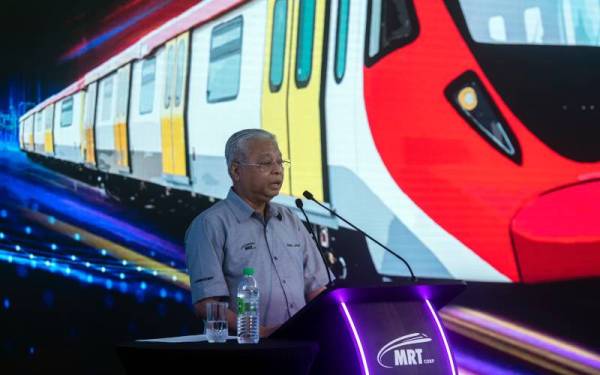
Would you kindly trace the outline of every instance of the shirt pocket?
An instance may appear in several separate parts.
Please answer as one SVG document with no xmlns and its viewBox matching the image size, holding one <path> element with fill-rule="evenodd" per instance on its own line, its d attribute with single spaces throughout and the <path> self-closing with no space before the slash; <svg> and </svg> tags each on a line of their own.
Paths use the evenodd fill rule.
<svg viewBox="0 0 600 375">
<path fill-rule="evenodd" d="M 287 257 L 292 261 L 294 265 L 294 269 L 297 270 L 303 271 L 304 258 L 303 253 L 303 249 L 302 242 L 298 240 L 295 239 L 291 240 L 287 240 L 283 241 L 284 243 L 284 250 Z"/>
<path fill-rule="evenodd" d="M 250 267 L 256 269 L 258 265 L 257 263 L 258 255 L 258 245 L 255 240 L 244 238 L 228 241 L 227 245 L 226 254 L 223 267 L 228 274 L 234 276 L 241 276 L 243 273 L 243 269 Z"/>
</svg>

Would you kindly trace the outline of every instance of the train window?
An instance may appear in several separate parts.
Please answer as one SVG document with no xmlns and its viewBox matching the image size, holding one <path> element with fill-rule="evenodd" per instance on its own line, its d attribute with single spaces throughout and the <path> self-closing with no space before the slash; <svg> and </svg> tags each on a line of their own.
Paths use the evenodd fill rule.
<svg viewBox="0 0 600 375">
<path fill-rule="evenodd" d="M 305 0 L 300 2 L 299 20 L 298 29 L 296 58 L 296 84 L 299 88 L 306 87 L 310 79 L 312 68 L 312 59 L 314 32 L 315 15 L 316 5 L 316 0 Z"/>
<path fill-rule="evenodd" d="M 63 100 L 61 108 L 61 115 L 60 126 L 63 127 L 68 127 L 72 125 L 73 119 L 73 99 L 74 98 L 70 97 L 64 100 Z"/>
<path fill-rule="evenodd" d="M 187 55 L 185 50 L 186 44 L 185 40 L 180 40 L 177 47 L 178 51 L 177 52 L 176 74 L 175 97 L 175 107 L 180 105 L 183 92 L 184 65 L 185 59 Z"/>
<path fill-rule="evenodd" d="M 558 45 L 596 46 L 600 45 L 600 3 L 596 1 L 564 0 L 560 1 L 503 1 L 499 0 L 489 1 L 484 4 L 479 0 L 459 0 L 460 5 L 470 34 L 474 42 L 492 44 L 535 45 Z"/>
<path fill-rule="evenodd" d="M 337 23 L 336 40 L 335 61 L 334 70 L 336 82 L 340 83 L 345 73 L 347 49 L 348 33 L 349 11 L 350 0 L 338 0 L 338 6 Z"/>
<path fill-rule="evenodd" d="M 39 132 L 43 130 L 42 114 L 41 110 L 40 112 L 37 112 L 35 116 L 35 127 L 37 132 Z"/>
<path fill-rule="evenodd" d="M 172 78 L 174 54 L 174 48 L 172 45 L 168 47 L 167 58 L 167 74 L 165 88 L 164 107 L 169 109 L 172 92 L 171 88 L 172 82 Z"/>
<path fill-rule="evenodd" d="M 141 71 L 141 79 L 140 98 L 139 113 L 144 114 L 151 113 L 153 110 L 155 83 L 156 59 L 154 56 L 143 61 Z"/>
<path fill-rule="evenodd" d="M 243 19 L 241 15 L 237 17 L 214 27 L 212 31 L 210 49 L 207 91 L 207 102 L 213 103 L 235 99 L 238 94 L 240 82 L 241 55 L 243 26 Z"/>
<path fill-rule="evenodd" d="M 52 121 L 53 123 L 53 115 L 54 113 L 53 108 L 54 107 L 50 106 L 45 109 L 45 129 L 47 130 L 51 130 L 53 126 Z"/>
<path fill-rule="evenodd" d="M 106 121 L 110 120 L 112 112 L 112 102 L 113 80 L 113 75 L 103 81 L 102 86 L 103 95 L 102 96 L 102 121 Z"/>
<path fill-rule="evenodd" d="M 93 126 L 94 121 L 96 94 L 96 89 L 97 85 L 94 83 L 86 87 L 85 103 L 84 110 L 84 122 L 83 124 L 84 128 L 89 128 Z"/>
<path fill-rule="evenodd" d="M 369 66 L 373 64 L 382 57 L 395 49 L 405 45 L 415 40 L 418 34 L 418 24 L 412 1 L 408 0 L 371 0 L 369 3 L 369 16 L 367 19 L 367 37 L 368 45 L 366 57 L 366 65 Z"/>
<path fill-rule="evenodd" d="M 120 69 L 118 74 L 118 78 L 117 107 L 117 116 L 124 117 L 127 113 L 128 102 L 129 78 L 129 69 Z"/>
<path fill-rule="evenodd" d="M 284 68 L 287 16 L 287 0 L 276 0 L 274 7 L 271 50 L 270 63 L 270 88 L 271 92 L 278 92 L 283 81 Z"/>
</svg>

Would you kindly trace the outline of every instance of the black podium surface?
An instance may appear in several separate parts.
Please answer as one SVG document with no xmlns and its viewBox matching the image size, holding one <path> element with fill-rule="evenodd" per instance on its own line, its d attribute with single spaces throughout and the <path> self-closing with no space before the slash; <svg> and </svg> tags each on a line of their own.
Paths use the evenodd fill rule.
<svg viewBox="0 0 600 375">
<path fill-rule="evenodd" d="M 308 374 L 319 349 L 317 342 L 305 341 L 296 341 L 277 339 L 261 339 L 258 344 L 238 344 L 236 340 L 229 340 L 225 343 L 194 342 L 190 343 L 170 343 L 139 341 L 121 344 L 117 346 L 117 353 L 127 373 L 132 374 L 172 373 L 177 370 L 183 373 L 194 373 L 237 374 L 242 369 L 248 374 Z"/>
</svg>

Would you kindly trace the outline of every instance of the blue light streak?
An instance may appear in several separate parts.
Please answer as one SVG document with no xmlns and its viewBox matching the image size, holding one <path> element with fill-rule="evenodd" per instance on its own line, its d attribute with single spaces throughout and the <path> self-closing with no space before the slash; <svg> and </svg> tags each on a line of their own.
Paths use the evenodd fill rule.
<svg viewBox="0 0 600 375">
<path fill-rule="evenodd" d="M 147 296 L 155 296 L 163 299 L 169 298 L 179 303 L 184 303 L 183 291 L 178 290 L 171 293 L 163 286 L 164 282 L 159 278 L 151 276 L 152 272 L 145 272 L 141 273 L 131 268 L 126 272 L 122 269 L 120 261 L 115 266 L 99 265 L 89 261 L 72 261 L 70 256 L 63 259 L 49 258 L 39 254 L 33 254 L 26 251 L 16 253 L 0 246 L 0 261 L 17 266 L 17 270 L 20 277 L 28 277 L 25 266 L 42 271 L 53 273 L 57 270 L 64 276 L 86 284 L 102 286 L 108 290 L 113 289 L 114 283 L 118 282 L 119 292 L 131 294 L 143 293 Z M 125 280 L 129 278 L 137 280 L 139 287 L 132 290 Z M 5 309 L 10 308 L 11 304 L 9 298 L 4 298 L 3 305 Z M 140 280 L 141 277 L 152 279 L 146 280 Z"/>
<path fill-rule="evenodd" d="M 35 184 L 29 183 L 22 180 L 12 178 L 8 175 L 0 171 L 0 180 L 9 178 L 12 182 L 8 186 L 13 194 L 22 202 L 28 202 L 32 200 L 43 202 L 53 202 L 53 207 L 61 207 L 61 214 L 76 222 L 93 222 L 97 229 L 105 231 L 130 242 L 135 242 L 142 248 L 158 253 L 182 263 L 184 262 L 183 250 L 180 246 L 141 229 L 126 221 L 120 220 L 102 212 L 98 209 L 83 204 L 68 196 L 53 192 L 43 188 Z M 3 210 L 7 217 L 9 213 L 5 209 L 0 211 L 0 216 Z M 82 239 L 80 234 L 76 234 L 76 238 Z"/>
</svg>

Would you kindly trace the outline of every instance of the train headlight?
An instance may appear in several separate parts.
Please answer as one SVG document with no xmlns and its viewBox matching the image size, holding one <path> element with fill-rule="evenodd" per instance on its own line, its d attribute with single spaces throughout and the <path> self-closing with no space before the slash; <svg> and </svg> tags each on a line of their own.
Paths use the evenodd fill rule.
<svg viewBox="0 0 600 375">
<path fill-rule="evenodd" d="M 457 96 L 458 102 L 462 108 L 467 111 L 473 111 L 477 106 L 477 94 L 474 88 L 467 86 L 460 90 Z"/>
<path fill-rule="evenodd" d="M 492 146 L 517 164 L 522 164 L 522 157 L 519 144 L 515 136 L 508 126 L 507 123 L 485 89 L 483 85 L 475 73 L 471 71 L 467 71 L 452 82 L 448 86 L 445 90 L 446 97 L 459 114 Z"/>
</svg>

